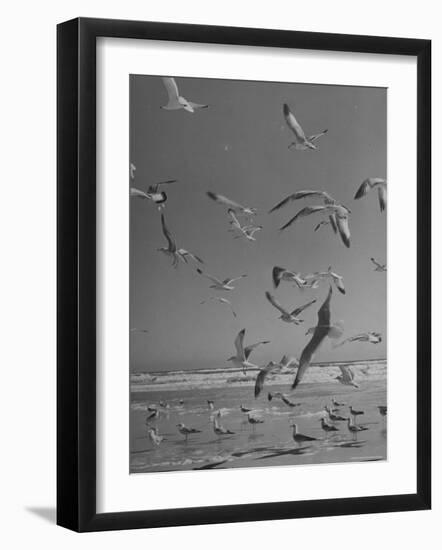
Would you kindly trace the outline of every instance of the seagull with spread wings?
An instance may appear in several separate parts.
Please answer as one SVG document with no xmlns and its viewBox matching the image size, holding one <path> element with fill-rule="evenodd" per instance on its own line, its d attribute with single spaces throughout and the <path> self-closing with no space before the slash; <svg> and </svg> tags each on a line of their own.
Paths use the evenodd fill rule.
<svg viewBox="0 0 442 550">
<path fill-rule="evenodd" d="M 257 213 L 257 209 L 242 205 L 220 194 L 215 193 L 208 190 L 207 195 L 208 197 L 217 203 L 225 207 L 234 212 L 238 212 L 244 215 L 252 216 Z"/>
<path fill-rule="evenodd" d="M 342 241 L 348 249 L 350 245 L 349 214 L 352 212 L 346 207 L 339 204 L 327 204 L 329 205 L 307 206 L 302 208 L 299 212 L 280 228 L 280 231 L 285 230 L 301 218 L 306 217 L 312 214 L 318 214 L 330 216 L 333 216 Z"/>
<path fill-rule="evenodd" d="M 232 283 L 243 278 L 247 277 L 247 273 L 234 278 L 226 278 L 223 280 L 217 278 L 211 275 L 204 273 L 201 269 L 197 268 L 197 272 L 208 279 L 214 283 L 208 287 L 220 291 L 231 291 L 235 289 Z"/>
<path fill-rule="evenodd" d="M 386 272 L 387 270 L 386 264 L 382 264 L 378 262 L 373 258 L 370 258 L 371 262 L 375 265 L 375 267 L 374 271 L 381 272 Z"/>
<path fill-rule="evenodd" d="M 135 198 L 146 199 L 151 201 L 158 205 L 160 209 L 163 208 L 168 197 L 165 192 L 160 190 L 161 185 L 174 183 L 178 180 L 167 180 L 151 184 L 146 191 L 133 187 L 131 187 L 130 192 L 130 196 Z"/>
<path fill-rule="evenodd" d="M 377 189 L 378 193 L 378 197 L 380 209 L 381 212 L 386 209 L 387 199 L 387 183 L 385 179 L 379 178 L 366 178 L 362 183 L 358 189 L 355 195 L 354 199 L 359 199 L 367 194 L 371 189 Z"/>
<path fill-rule="evenodd" d="M 305 321 L 298 316 L 306 309 L 312 305 L 317 301 L 314 299 L 290 312 L 281 305 L 270 292 L 266 291 L 265 295 L 267 299 L 275 308 L 279 310 L 281 314 L 279 318 L 283 321 L 287 323 L 293 323 L 297 325 Z"/>
<path fill-rule="evenodd" d="M 234 343 L 237 354 L 227 359 L 227 361 L 231 361 L 236 367 L 242 368 L 244 373 L 245 373 L 246 368 L 257 368 L 257 366 L 247 360 L 254 349 L 260 345 L 268 344 L 270 341 L 261 341 L 251 345 L 244 347 L 245 328 L 238 333 Z"/>
<path fill-rule="evenodd" d="M 346 343 L 357 342 L 364 342 L 374 344 L 379 344 L 382 340 L 382 336 L 380 333 L 373 331 L 368 332 L 359 334 L 348 338 L 342 341 L 335 345 L 335 347 L 340 347 Z"/>
<path fill-rule="evenodd" d="M 178 110 L 183 109 L 189 112 L 194 113 L 195 110 L 207 108 L 209 106 L 205 104 L 198 104 L 187 100 L 187 99 L 180 95 L 175 79 L 172 77 L 162 77 L 162 80 L 167 92 L 168 96 L 168 101 L 167 105 L 161 107 L 162 109 L 167 110 Z"/>
<path fill-rule="evenodd" d="M 358 384 L 354 381 L 354 374 L 353 370 L 349 367 L 344 365 L 340 365 L 339 368 L 341 372 L 341 374 L 335 377 L 341 384 L 354 387 L 359 388 Z"/>
<path fill-rule="evenodd" d="M 292 385 L 292 389 L 294 389 L 299 385 L 315 354 L 322 343 L 329 333 L 331 328 L 331 318 L 330 305 L 332 294 L 332 289 L 331 285 L 328 294 L 324 302 L 318 312 L 318 322 L 311 339 L 302 352 L 299 362 L 299 367 L 296 376 Z"/>
<path fill-rule="evenodd" d="M 168 257 L 172 258 L 172 265 L 177 268 L 179 261 L 186 263 L 188 263 L 188 258 L 189 258 L 196 262 L 204 263 L 202 259 L 183 248 L 178 248 L 174 239 L 166 224 L 164 214 L 161 214 L 162 232 L 167 241 L 168 246 L 166 247 L 157 248 L 157 251 L 164 253 Z"/>
<path fill-rule="evenodd" d="M 283 104 L 283 112 L 286 123 L 288 127 L 292 132 L 294 136 L 294 141 L 289 145 L 289 149 L 293 147 L 297 150 L 305 150 L 309 149 L 316 150 L 317 146 L 313 143 L 318 140 L 317 139 L 326 134 L 328 130 L 326 129 L 320 133 L 316 134 L 306 137 L 305 133 L 287 104 Z"/>
<path fill-rule="evenodd" d="M 338 290 L 343 294 L 345 294 L 345 288 L 343 278 L 342 276 L 332 271 L 331 265 L 326 272 L 316 272 L 305 276 L 306 281 L 312 280 L 317 281 L 330 279 L 333 282 Z"/>
<path fill-rule="evenodd" d="M 272 270 L 272 279 L 274 288 L 278 288 L 281 281 L 286 281 L 294 283 L 300 288 L 307 284 L 307 280 L 298 272 L 291 271 L 279 266 L 275 266 Z"/>
</svg>

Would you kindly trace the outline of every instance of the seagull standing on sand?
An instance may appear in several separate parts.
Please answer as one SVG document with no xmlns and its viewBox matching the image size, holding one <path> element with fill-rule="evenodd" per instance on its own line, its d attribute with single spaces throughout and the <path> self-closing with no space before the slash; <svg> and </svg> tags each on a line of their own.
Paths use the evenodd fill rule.
<svg viewBox="0 0 442 550">
<path fill-rule="evenodd" d="M 356 388 L 360 388 L 358 384 L 354 382 L 354 375 L 353 371 L 350 367 L 344 365 L 340 366 L 339 367 L 341 374 L 335 377 L 341 384 L 351 386 Z"/>
<path fill-rule="evenodd" d="M 243 278 L 247 277 L 247 273 L 234 278 L 228 278 L 221 280 L 211 275 L 205 273 L 200 269 L 198 267 L 197 271 L 199 274 L 211 280 L 213 284 L 209 288 L 220 291 L 230 291 L 235 289 L 232 283 Z"/>
<path fill-rule="evenodd" d="M 204 304 L 208 302 L 209 301 L 216 301 L 220 303 L 228 305 L 230 307 L 232 314 L 237 319 L 237 315 L 233 308 L 232 304 L 229 300 L 225 298 L 212 296 L 206 300 L 201 301 L 200 304 Z"/>
<path fill-rule="evenodd" d="M 381 272 L 386 272 L 387 270 L 386 264 L 382 264 L 378 262 L 373 258 L 370 258 L 371 262 L 375 265 L 375 267 L 374 271 Z"/>
<path fill-rule="evenodd" d="M 365 342 L 373 344 L 379 344 L 382 340 L 382 336 L 379 332 L 370 331 L 370 332 L 359 334 L 348 338 L 336 344 L 335 347 L 340 347 L 346 343 L 353 342 Z"/>
<path fill-rule="evenodd" d="M 299 367 L 296 376 L 292 385 L 292 389 L 294 389 L 298 386 L 310 364 L 314 355 L 327 335 L 330 333 L 331 323 L 330 303 L 332 295 L 332 287 L 330 287 L 327 297 L 318 312 L 318 323 L 315 329 L 312 337 L 302 352 L 299 362 Z"/>
<path fill-rule="evenodd" d="M 234 435 L 235 433 L 219 424 L 217 417 L 215 416 L 213 419 L 213 429 L 215 433 L 217 436 L 228 435 Z"/>
<path fill-rule="evenodd" d="M 189 112 L 194 113 L 195 110 L 206 108 L 209 106 L 204 104 L 199 104 L 189 101 L 185 98 L 180 95 L 175 79 L 172 77 L 162 77 L 162 80 L 167 92 L 168 96 L 168 101 L 167 105 L 161 107 L 162 109 L 167 110 L 176 110 L 183 109 Z"/>
<path fill-rule="evenodd" d="M 306 309 L 312 305 L 317 301 L 314 299 L 304 305 L 297 308 L 290 312 L 283 308 L 270 292 L 266 291 L 265 295 L 267 299 L 275 308 L 279 310 L 281 314 L 279 318 L 283 321 L 287 323 L 293 323 L 297 325 L 305 321 L 298 316 Z"/>
<path fill-rule="evenodd" d="M 347 427 L 349 432 L 353 434 L 353 438 L 357 440 L 357 436 L 358 432 L 368 430 L 368 428 L 364 426 L 360 426 L 356 425 L 350 416 L 347 420 Z"/>
<path fill-rule="evenodd" d="M 358 189 L 356 193 L 354 198 L 355 200 L 359 199 L 367 194 L 371 189 L 377 189 L 378 193 L 378 197 L 380 209 L 381 212 L 385 210 L 387 202 L 387 183 L 385 179 L 379 178 L 366 178 L 363 182 Z"/>
<path fill-rule="evenodd" d="M 264 423 L 264 419 L 258 417 L 253 415 L 250 413 L 248 413 L 247 418 L 248 418 L 248 422 L 252 425 L 253 430 L 255 430 L 256 425 Z"/>
<path fill-rule="evenodd" d="M 290 426 L 294 429 L 293 430 L 292 437 L 297 444 L 298 446 L 303 443 L 314 441 L 317 441 L 317 438 L 301 434 L 298 431 L 297 424 L 295 423 Z"/>
<path fill-rule="evenodd" d="M 257 346 L 267 344 L 270 342 L 268 341 L 261 341 L 251 345 L 244 347 L 245 328 L 238 333 L 234 343 L 236 350 L 236 355 L 229 358 L 226 360 L 233 362 L 234 365 L 239 368 L 242 368 L 244 373 L 246 368 L 257 368 L 257 366 L 249 362 L 248 359 L 251 353 Z"/>
<path fill-rule="evenodd" d="M 207 194 L 209 198 L 221 205 L 228 208 L 228 211 L 231 210 L 236 213 L 238 212 L 244 215 L 252 216 L 256 214 L 257 210 L 254 208 L 244 206 L 222 195 L 208 191 Z"/>
<path fill-rule="evenodd" d="M 245 407 L 242 403 L 240 406 L 240 410 L 245 413 L 251 412 L 252 410 L 252 409 Z"/>
<path fill-rule="evenodd" d="M 164 436 L 158 434 L 158 432 L 157 428 L 149 427 L 148 430 L 148 434 L 149 438 L 155 446 L 159 446 L 164 439 Z"/>
<path fill-rule="evenodd" d="M 333 422 L 341 421 L 345 421 L 348 419 L 347 418 L 340 415 L 336 414 L 326 405 L 324 408 L 324 409 L 328 415 L 329 419 Z"/>
<path fill-rule="evenodd" d="M 344 402 L 339 402 L 333 398 L 332 397 L 332 402 L 333 406 L 338 407 L 344 406 L 347 404 Z"/>
<path fill-rule="evenodd" d="M 323 417 L 320 419 L 322 431 L 323 430 L 328 435 L 329 432 L 335 432 L 340 430 L 335 426 L 328 423 L 326 421 L 324 417 Z"/>
<path fill-rule="evenodd" d="M 172 263 L 173 267 L 177 267 L 180 260 L 181 261 L 188 264 L 188 258 L 191 258 L 194 262 L 204 263 L 202 259 L 183 248 L 178 248 L 174 239 L 166 224 L 164 214 L 161 214 L 162 231 L 164 236 L 166 239 L 168 244 L 167 248 L 165 247 L 158 248 L 157 251 L 164 253 L 168 257 L 172 258 Z"/>
<path fill-rule="evenodd" d="M 194 434 L 201 433 L 201 430 L 196 429 L 194 428 L 188 427 L 184 424 L 182 423 L 178 423 L 180 424 L 177 424 L 178 431 L 183 435 L 184 435 L 186 442 L 187 440 L 189 435 Z"/>
<path fill-rule="evenodd" d="M 361 415 L 364 415 L 364 411 L 360 410 L 355 410 L 350 404 L 349 409 L 349 411 L 355 422 L 356 424 L 357 417 Z"/>
<path fill-rule="evenodd" d="M 309 149 L 316 150 L 317 146 L 313 143 L 320 137 L 327 133 L 327 129 L 320 133 L 316 134 L 306 137 L 305 133 L 286 103 L 283 106 L 283 112 L 286 123 L 289 128 L 292 132 L 295 140 L 289 145 L 289 149 L 290 148 L 294 147 L 295 149 L 300 151 Z"/>
</svg>

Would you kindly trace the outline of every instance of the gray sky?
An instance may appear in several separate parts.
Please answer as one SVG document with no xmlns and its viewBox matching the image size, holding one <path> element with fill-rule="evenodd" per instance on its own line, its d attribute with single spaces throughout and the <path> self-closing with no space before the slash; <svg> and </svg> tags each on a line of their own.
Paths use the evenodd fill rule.
<svg viewBox="0 0 442 550">
<path fill-rule="evenodd" d="M 325 283 L 316 291 L 301 291 L 284 282 L 275 292 L 272 288 L 271 271 L 275 264 L 304 273 L 326 269 L 330 265 L 343 276 L 347 292 L 345 297 L 335 290 L 332 300 L 332 319 L 345 321 L 346 336 L 369 330 L 381 331 L 385 340 L 379 345 L 351 343 L 334 351 L 327 341 L 314 359 L 321 361 L 379 358 L 386 356 L 386 274 L 374 272 L 370 257 L 386 262 L 386 214 L 379 211 L 376 191 L 355 202 L 353 197 L 363 178 L 386 176 L 386 89 L 187 78 L 176 78 L 182 96 L 197 103 L 208 103 L 211 107 L 192 114 L 185 111 L 166 111 L 159 108 L 167 103 L 166 91 L 159 76 L 131 75 L 130 82 L 130 159 L 136 166 L 134 186 L 143 189 L 157 181 L 173 178 L 180 180 L 166 189 L 169 199 L 164 210 L 168 226 L 179 245 L 201 256 L 205 260 L 204 270 L 221 278 L 247 273 L 249 277 L 238 282 L 234 291 L 217 295 L 231 299 L 239 318 L 233 318 L 228 308 L 213 301 L 201 306 L 200 301 L 212 295 L 208 280 L 198 275 L 192 262 L 174 269 L 167 258 L 155 249 L 166 245 L 161 229 L 159 212 L 152 202 L 131 198 L 130 311 L 131 326 L 149 329 L 149 334 L 131 333 L 131 371 L 221 367 L 231 364 L 224 361 L 234 353 L 234 338 L 240 329 L 246 328 L 246 344 L 267 338 L 271 343 L 258 349 L 251 360 L 260 365 L 271 359 L 278 360 L 285 353 L 299 357 L 307 341 L 305 330 L 317 322 L 317 310 L 328 291 Z M 288 194 L 301 189 L 324 189 L 350 209 L 351 248 L 347 249 L 328 226 L 312 231 L 322 217 L 314 215 L 301 220 L 280 235 L 277 229 L 306 204 L 322 204 L 314 200 L 294 202 L 269 216 L 268 210 Z M 264 226 L 255 243 L 233 238 L 228 231 L 228 217 L 225 210 L 205 196 L 208 189 L 260 210 L 255 221 Z M 308 136 L 328 127 L 329 133 L 318 141 L 319 151 L 287 150 L 292 136 L 284 121 L 281 106 L 287 102 Z M 271 290 L 282 304 L 293 309 L 315 296 L 319 301 L 303 315 L 305 323 L 299 327 L 279 321 L 277 311 L 265 300 L 265 290 Z"/>
</svg>

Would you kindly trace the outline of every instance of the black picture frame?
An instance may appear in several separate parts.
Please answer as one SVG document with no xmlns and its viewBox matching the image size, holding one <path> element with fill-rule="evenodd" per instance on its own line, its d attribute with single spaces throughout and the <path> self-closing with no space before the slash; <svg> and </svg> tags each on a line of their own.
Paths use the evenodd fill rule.
<svg viewBox="0 0 442 550">
<path fill-rule="evenodd" d="M 431 195 L 431 40 L 333 34 L 150 22 L 79 18 L 57 25 L 57 148 L 58 212 L 57 315 L 58 319 L 57 356 L 57 524 L 79 532 L 281 519 L 430 509 L 431 502 Z M 417 60 L 417 303 L 417 493 L 354 498 L 250 504 L 110 513 L 96 513 L 96 240 L 96 41 L 97 37 L 109 37 L 301 49 L 414 56 Z"/>
</svg>

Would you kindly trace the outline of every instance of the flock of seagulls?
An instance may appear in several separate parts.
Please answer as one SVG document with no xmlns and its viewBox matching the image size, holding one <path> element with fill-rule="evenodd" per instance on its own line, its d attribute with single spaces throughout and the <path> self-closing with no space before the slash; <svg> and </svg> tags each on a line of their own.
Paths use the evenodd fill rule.
<svg viewBox="0 0 442 550">
<path fill-rule="evenodd" d="M 254 397 L 259 398 L 269 374 L 286 370 L 293 373 L 292 392 L 299 386 L 316 353 L 326 338 L 338 340 L 344 335 L 344 325 L 342 321 L 332 321 L 331 306 L 334 286 L 342 295 L 346 293 L 343 277 L 329 267 L 326 271 L 303 274 L 276 265 L 272 271 L 272 282 L 275 290 L 283 282 L 287 282 L 299 289 L 317 290 L 323 282 L 328 284 L 327 296 L 317 312 L 317 325 L 307 330 L 306 335 L 311 336 L 301 353 L 299 360 L 285 355 L 279 363 L 271 361 L 259 369 L 254 386 Z M 201 268 L 205 263 L 201 257 L 185 248 L 179 247 L 166 222 L 164 211 L 168 197 L 163 187 L 177 183 L 177 179 L 170 179 L 151 184 L 145 190 L 134 186 L 136 166 L 130 162 L 130 196 L 135 199 L 147 200 L 154 203 L 160 211 L 161 230 L 167 245 L 156 249 L 170 259 L 175 269 L 181 263 L 188 264 L 190 259 L 196 266 L 196 272 L 211 282 L 209 288 L 216 292 L 231 292 L 235 290 L 234 283 L 246 278 L 247 274 L 222 278 L 211 275 Z M 351 210 L 342 203 L 337 201 L 326 190 L 309 189 L 294 191 L 269 210 L 270 215 L 299 200 L 311 200 L 321 203 L 305 205 L 280 227 L 280 231 L 286 230 L 301 220 L 315 214 L 321 218 L 314 227 L 314 231 L 330 226 L 331 230 L 348 249 L 351 244 L 350 221 Z M 219 193 L 207 191 L 207 197 L 226 211 L 230 231 L 235 237 L 255 242 L 257 233 L 264 227 L 255 223 L 257 209 L 240 203 Z M 288 147 L 297 151 L 317 150 L 317 140 L 327 134 L 327 128 L 319 133 L 307 136 L 287 104 L 283 104 L 283 117 L 294 139 Z M 356 417 L 364 413 L 350 407 L 348 418 L 336 412 L 342 404 L 332 400 L 333 408 L 325 407 L 326 416 L 321 417 L 321 429 L 327 433 L 337 431 L 336 422 L 347 421 L 348 431 L 355 435 L 364 428 L 358 426 Z M 191 113 L 204 109 L 209 105 L 195 103 L 181 96 L 175 78 L 163 76 L 162 80 L 169 100 L 161 108 L 167 111 L 184 110 Z M 253 350 L 259 346 L 269 344 L 267 339 L 244 347 L 246 329 L 242 328 L 234 340 L 235 354 L 226 360 L 244 372 L 250 368 L 258 368 L 249 360 Z M 280 303 L 271 292 L 267 291 L 263 294 L 272 307 L 278 310 L 280 321 L 298 326 L 305 321 L 299 316 L 318 301 L 314 299 L 293 309 Z M 387 182 L 380 178 L 366 178 L 357 190 L 354 199 L 358 200 L 375 188 L 378 193 L 379 205 L 382 213 L 386 208 Z M 333 346 L 338 347 L 354 342 L 377 344 L 382 341 L 381 333 L 370 331 L 345 338 Z M 159 446 L 164 439 L 150 423 L 158 418 L 158 409 L 153 409 L 147 417 L 148 435 L 154 446 Z M 347 366 L 339 366 L 340 374 L 335 378 L 341 384 L 358 388 L 352 369 Z M 213 430 L 217 436 L 234 435 L 232 431 L 221 425 L 219 413 L 212 417 Z M 221 296 L 211 296 L 199 303 L 215 302 L 228 306 L 236 319 L 237 314 L 231 301 Z M 253 428 L 264 421 L 255 415 L 251 409 L 241 404 L 240 408 Z M 191 435 L 198 434 L 202 431 L 179 422 L 176 427 L 185 440 Z M 268 400 L 279 399 L 289 407 L 301 405 L 292 401 L 288 395 L 278 392 L 268 394 Z M 316 439 L 299 433 L 297 424 L 292 424 L 293 440 L 299 445 Z M 369 258 L 378 272 L 385 272 L 387 267 L 373 258 Z M 385 406 L 379 406 L 380 416 L 385 416 L 387 410 Z M 209 403 L 209 409 L 213 411 L 213 403 Z"/>
</svg>

